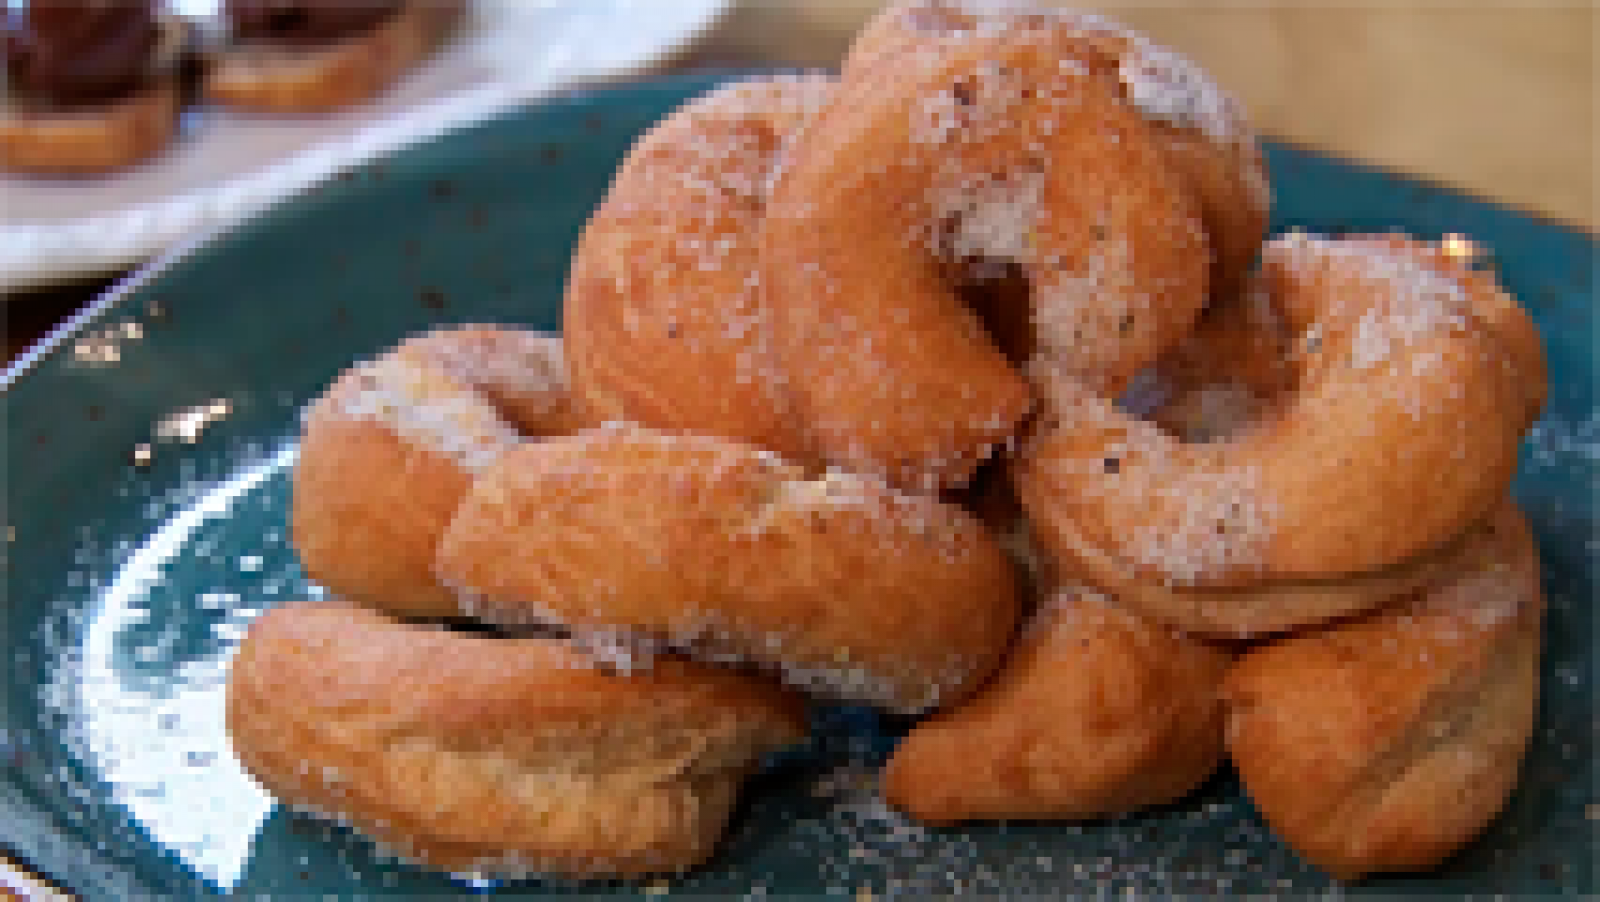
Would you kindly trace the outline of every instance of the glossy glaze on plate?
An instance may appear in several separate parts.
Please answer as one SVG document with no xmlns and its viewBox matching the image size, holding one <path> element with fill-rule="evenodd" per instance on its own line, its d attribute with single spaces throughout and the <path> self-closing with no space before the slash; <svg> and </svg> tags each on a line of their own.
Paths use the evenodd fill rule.
<svg viewBox="0 0 1600 902">
<path fill-rule="evenodd" d="M 228 888 L 245 898 L 340 894 L 435 896 L 482 891 L 373 859 L 366 844 L 338 830 L 275 809 L 234 766 L 219 727 L 225 659 L 251 617 L 272 604 L 311 593 L 286 542 L 287 483 L 299 408 L 345 363 L 437 322 L 500 320 L 556 328 L 569 248 L 633 136 L 715 79 L 704 75 L 565 98 L 370 165 L 168 264 L 13 373 L 4 401 L 7 486 L 4 719 L 0 723 L 0 845 L 91 899 L 209 895 Z M 1434 875 L 1371 880 L 1343 892 L 1592 893 L 1599 806 L 1594 784 L 1594 575 L 1599 562 L 1600 416 L 1596 411 L 1594 239 L 1420 183 L 1275 146 L 1276 229 L 1458 231 L 1492 247 L 1506 285 L 1531 308 L 1547 337 L 1554 387 L 1549 411 L 1529 439 L 1517 490 L 1541 541 L 1550 606 L 1540 722 L 1518 794 L 1487 834 Z M 925 830 L 893 814 L 872 793 L 870 775 L 906 724 L 861 708 L 819 709 L 812 744 L 775 762 L 750 788 L 726 845 L 709 867 L 673 884 L 566 887 L 527 883 L 496 888 L 497 895 L 686 893 L 743 895 L 974 892 L 1018 894 L 1308 892 L 1332 885 L 1271 836 L 1227 772 L 1178 805 L 1110 822 L 989 824 L 957 830 Z"/>
</svg>

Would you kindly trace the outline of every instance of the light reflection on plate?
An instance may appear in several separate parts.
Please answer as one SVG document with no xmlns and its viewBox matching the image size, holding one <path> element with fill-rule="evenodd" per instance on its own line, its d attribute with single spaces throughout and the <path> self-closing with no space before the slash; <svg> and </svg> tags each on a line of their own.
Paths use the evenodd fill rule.
<svg viewBox="0 0 1600 902">
<path fill-rule="evenodd" d="M 225 890 L 238 880 L 249 857 L 252 838 L 273 807 L 273 800 L 240 768 L 230 749 L 223 720 L 227 666 L 250 620 L 292 587 L 301 592 L 298 566 L 281 533 L 246 534 L 265 518 L 238 515 L 241 508 L 283 506 L 287 495 L 282 484 L 296 457 L 297 446 L 289 442 L 215 482 L 182 490 L 182 502 L 159 524 L 93 598 L 76 631 L 70 634 L 44 700 L 65 715 L 68 747 L 150 836 L 204 877 Z M 240 572 L 249 580 L 246 591 L 207 589 L 207 585 L 239 587 Z"/>
</svg>

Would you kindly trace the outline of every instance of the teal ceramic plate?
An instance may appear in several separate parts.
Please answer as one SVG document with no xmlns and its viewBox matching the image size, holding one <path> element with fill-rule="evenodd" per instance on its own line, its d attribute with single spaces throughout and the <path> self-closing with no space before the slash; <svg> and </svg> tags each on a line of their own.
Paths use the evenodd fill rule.
<svg viewBox="0 0 1600 902">
<path fill-rule="evenodd" d="M 275 603 L 312 593 L 286 540 L 286 514 L 298 408 L 350 360 L 438 322 L 498 320 L 556 329 L 570 246 L 633 137 L 676 105 L 712 86 L 717 76 L 698 76 L 565 97 L 368 165 L 137 278 L 12 372 L 4 395 L 6 507 L 3 718 L 0 722 L 0 841 L 12 855 L 84 897 L 112 899 L 237 894 L 253 898 L 501 893 L 873 894 L 1320 891 L 1332 885 L 1271 836 L 1227 772 L 1177 806 L 1101 824 L 1022 823 L 927 831 L 899 819 L 873 798 L 863 779 L 905 726 L 852 707 L 818 710 L 812 742 L 758 777 L 722 851 L 708 868 L 670 886 L 466 886 L 375 860 L 359 839 L 276 809 L 232 763 L 220 725 L 226 657 L 253 616 Z M 1594 782 L 1596 494 L 1600 457 L 1592 238 L 1401 178 L 1274 146 L 1278 229 L 1460 231 L 1494 248 L 1507 285 L 1534 311 L 1548 343 L 1555 388 L 1548 414 L 1530 438 L 1517 490 L 1540 536 L 1551 602 L 1538 735 L 1514 800 L 1488 833 L 1434 875 L 1368 881 L 1346 892 L 1591 893 L 1599 805 Z"/>
</svg>

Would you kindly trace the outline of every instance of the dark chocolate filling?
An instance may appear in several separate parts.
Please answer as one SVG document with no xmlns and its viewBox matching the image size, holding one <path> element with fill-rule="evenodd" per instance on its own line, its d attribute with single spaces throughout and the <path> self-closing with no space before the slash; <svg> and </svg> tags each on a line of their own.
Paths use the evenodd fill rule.
<svg viewBox="0 0 1600 902">
<path fill-rule="evenodd" d="M 375 28 L 398 12 L 402 0 L 228 0 L 226 8 L 235 38 L 243 42 L 261 42 L 291 46 L 315 46 L 329 43 Z"/>
<path fill-rule="evenodd" d="M 6 12 L 3 47 L 9 85 L 20 97 L 64 105 L 92 103 L 124 96 L 138 89 L 147 77 L 161 37 L 151 0 L 33 0 L 20 12 Z"/>
</svg>

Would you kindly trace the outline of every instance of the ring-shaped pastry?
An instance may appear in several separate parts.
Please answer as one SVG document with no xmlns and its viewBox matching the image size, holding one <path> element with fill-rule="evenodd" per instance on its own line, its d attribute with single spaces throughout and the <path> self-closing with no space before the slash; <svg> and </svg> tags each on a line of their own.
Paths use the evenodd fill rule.
<svg viewBox="0 0 1600 902">
<path fill-rule="evenodd" d="M 1041 545 L 1130 606 L 1188 630 L 1246 634 L 1274 631 L 1365 610 L 1434 579 L 1453 542 L 1497 505 L 1516 467 L 1520 437 L 1543 405 L 1546 377 L 1538 335 L 1524 311 L 1448 243 L 1433 245 L 1393 236 L 1338 240 L 1291 234 L 1265 248 L 1261 287 L 1294 339 L 1288 358 L 1294 388 L 1269 414 L 1238 433 L 1213 442 L 1188 442 L 1124 410 L 1074 379 L 1041 372 L 1050 407 L 1016 466 L 1017 486 Z"/>
</svg>

